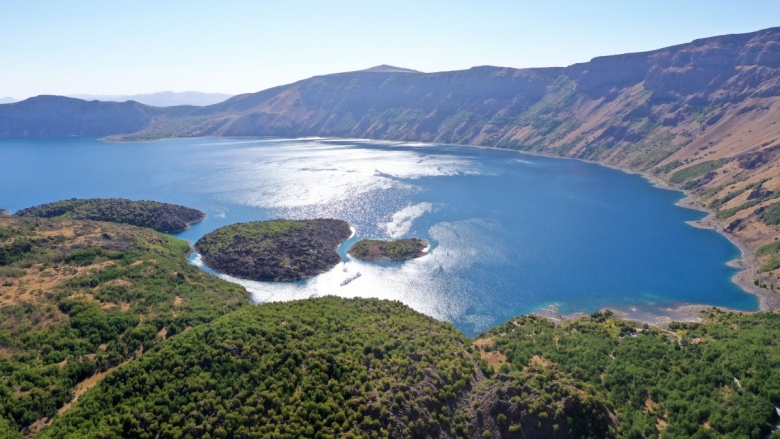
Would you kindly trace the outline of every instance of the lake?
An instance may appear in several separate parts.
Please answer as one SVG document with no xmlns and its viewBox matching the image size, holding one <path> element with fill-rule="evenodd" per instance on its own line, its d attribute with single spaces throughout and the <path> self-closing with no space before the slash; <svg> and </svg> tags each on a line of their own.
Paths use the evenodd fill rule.
<svg viewBox="0 0 780 439">
<path fill-rule="evenodd" d="M 736 271 L 725 264 L 740 255 L 737 248 L 717 232 L 692 227 L 685 222 L 703 218 L 703 213 L 674 205 L 683 194 L 654 187 L 643 177 L 588 163 L 461 146 L 335 139 L 220 138 L 173 139 L 147 143 L 110 144 L 92 138 L 0 139 L 0 207 L 10 211 L 67 198 L 111 197 L 154 200 L 180 204 L 205 211 L 206 219 L 177 236 L 193 242 L 206 233 L 227 224 L 268 219 L 330 217 L 349 221 L 357 232 L 339 251 L 345 261 L 329 272 L 299 283 L 266 283 L 234 280 L 246 286 L 255 302 L 282 301 L 325 295 L 395 299 L 437 319 L 449 321 L 471 336 L 520 314 L 553 308 L 558 313 L 592 312 L 607 306 L 634 315 L 662 315 L 683 304 L 705 304 L 744 310 L 757 310 L 758 300 L 729 281 Z M 405 263 L 369 263 L 348 259 L 345 249 L 358 238 L 422 237 L 432 243 L 431 254 Z"/>
</svg>

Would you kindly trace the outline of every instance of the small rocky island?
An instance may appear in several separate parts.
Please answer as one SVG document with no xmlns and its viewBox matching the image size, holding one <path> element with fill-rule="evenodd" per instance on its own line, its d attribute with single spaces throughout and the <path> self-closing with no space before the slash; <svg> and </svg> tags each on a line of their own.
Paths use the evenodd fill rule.
<svg viewBox="0 0 780 439">
<path fill-rule="evenodd" d="M 410 239 L 388 240 L 362 240 L 357 242 L 348 250 L 348 254 L 362 260 L 377 261 L 402 261 L 417 258 L 429 254 L 425 249 L 430 245 L 426 240 L 415 238 Z"/>
<path fill-rule="evenodd" d="M 194 247 L 201 255 L 205 264 L 212 269 L 240 278 L 263 281 L 290 281 L 308 278 L 329 270 L 342 260 L 336 250 L 340 244 L 351 236 L 351 229 L 347 222 L 334 219 L 310 219 L 308 220 L 275 220 L 233 224 L 220 228 L 205 235 L 196 242 Z"/>
<path fill-rule="evenodd" d="M 160 232 L 178 232 L 186 229 L 191 224 L 202 220 L 205 216 L 204 212 L 184 206 L 153 201 L 133 201 L 126 199 L 103 199 L 99 198 L 85 199 L 77 199 L 73 198 L 23 209 L 17 212 L 15 216 L 26 217 L 57 218 L 100 221 L 126 224 L 154 229 Z"/>
</svg>

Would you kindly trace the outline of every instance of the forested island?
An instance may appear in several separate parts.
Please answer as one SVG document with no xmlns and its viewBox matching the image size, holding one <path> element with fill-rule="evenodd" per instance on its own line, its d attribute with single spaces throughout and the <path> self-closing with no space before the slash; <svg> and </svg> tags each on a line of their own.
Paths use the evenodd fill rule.
<svg viewBox="0 0 780 439">
<path fill-rule="evenodd" d="M 417 437 L 421 438 L 724 437 L 763 438 L 773 433 L 780 396 L 780 352 L 775 347 L 780 321 L 778 312 L 730 313 L 712 308 L 701 313 L 705 323 L 672 323 L 662 328 L 621 319 L 607 311 L 580 318 L 552 320 L 534 316 L 517 317 L 470 340 L 448 323 L 437 321 L 396 302 L 328 297 L 250 307 L 246 290 L 207 274 L 186 263 L 187 243 L 145 228 L 85 220 L 13 217 L 0 219 L 0 435 L 7 438 L 156 437 Z M 259 229 L 283 237 L 282 230 L 309 226 L 269 222 Z"/>
<path fill-rule="evenodd" d="M 264 281 L 290 281 L 308 278 L 326 271 L 342 261 L 335 249 L 352 234 L 349 224 L 345 221 L 333 219 L 309 219 L 307 220 L 273 220 L 234 224 L 220 228 L 205 235 L 196 242 L 194 247 L 202 256 L 204 263 L 211 268 L 239 278 Z"/>
<path fill-rule="evenodd" d="M 188 207 L 172 204 L 153 201 L 133 201 L 125 199 L 77 199 L 73 198 L 23 209 L 17 212 L 15 216 L 28 217 L 81 219 L 112 222 L 151 228 L 161 232 L 178 232 L 184 230 L 191 224 L 202 220 L 206 215 L 202 212 Z"/>
<path fill-rule="evenodd" d="M 373 261 L 402 261 L 417 258 L 428 254 L 426 250 L 430 245 L 426 240 L 415 238 L 408 239 L 386 240 L 373 240 L 369 239 L 358 241 L 349 248 L 347 253 L 359 259 Z"/>
</svg>

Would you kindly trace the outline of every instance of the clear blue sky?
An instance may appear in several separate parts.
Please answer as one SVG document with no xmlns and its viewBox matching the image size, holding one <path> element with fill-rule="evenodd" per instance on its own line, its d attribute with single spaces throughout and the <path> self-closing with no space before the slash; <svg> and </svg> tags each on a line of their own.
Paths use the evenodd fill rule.
<svg viewBox="0 0 780 439">
<path fill-rule="evenodd" d="M 20 99 L 40 94 L 134 94 L 168 90 L 237 93 L 252 92 L 316 75 L 389 64 L 426 71 L 456 70 L 485 64 L 515 67 L 565 66 L 603 55 L 650 50 L 709 36 L 749 32 L 780 25 L 780 0 L 673 0 L 636 1 L 630 0 L 512 1 L 404 0 L 382 1 L 360 0 L 285 1 L 69 0 L 0 0 L 0 95 Z"/>
</svg>

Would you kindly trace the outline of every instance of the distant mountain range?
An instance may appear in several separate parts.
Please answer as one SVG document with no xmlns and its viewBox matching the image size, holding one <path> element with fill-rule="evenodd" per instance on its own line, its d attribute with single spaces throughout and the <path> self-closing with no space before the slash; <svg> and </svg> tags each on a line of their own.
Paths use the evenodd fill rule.
<svg viewBox="0 0 780 439">
<path fill-rule="evenodd" d="M 0 104 L 4 104 L 17 102 L 17 100 L 13 98 L 9 97 L 2 97 L 4 98 L 0 98 Z"/>
<path fill-rule="evenodd" d="M 339 136 L 481 145 L 591 160 L 649 174 L 698 195 L 700 201 L 718 211 L 719 224 L 751 250 L 780 238 L 775 218 L 780 216 L 780 123 L 780 27 L 746 34 L 712 37 L 654 51 L 602 57 L 566 67 L 529 69 L 483 66 L 461 71 L 426 73 L 384 65 L 361 71 L 318 76 L 256 93 L 235 96 L 223 102 L 203 107 L 152 107 L 135 102 L 109 103 L 43 96 L 0 107 L 0 136 L 46 136 L 79 135 L 110 136 L 115 140 L 139 140 L 183 136 Z M 777 284 L 777 275 L 769 273 L 758 275 Z"/>
<path fill-rule="evenodd" d="M 92 95 L 88 94 L 66 95 L 69 97 L 90 101 L 94 100 L 103 101 L 119 102 L 134 101 L 147 105 L 161 107 L 179 106 L 181 105 L 204 106 L 223 102 L 234 95 L 219 93 L 207 93 L 192 91 L 178 92 L 164 91 L 155 93 L 131 95 Z"/>
</svg>

